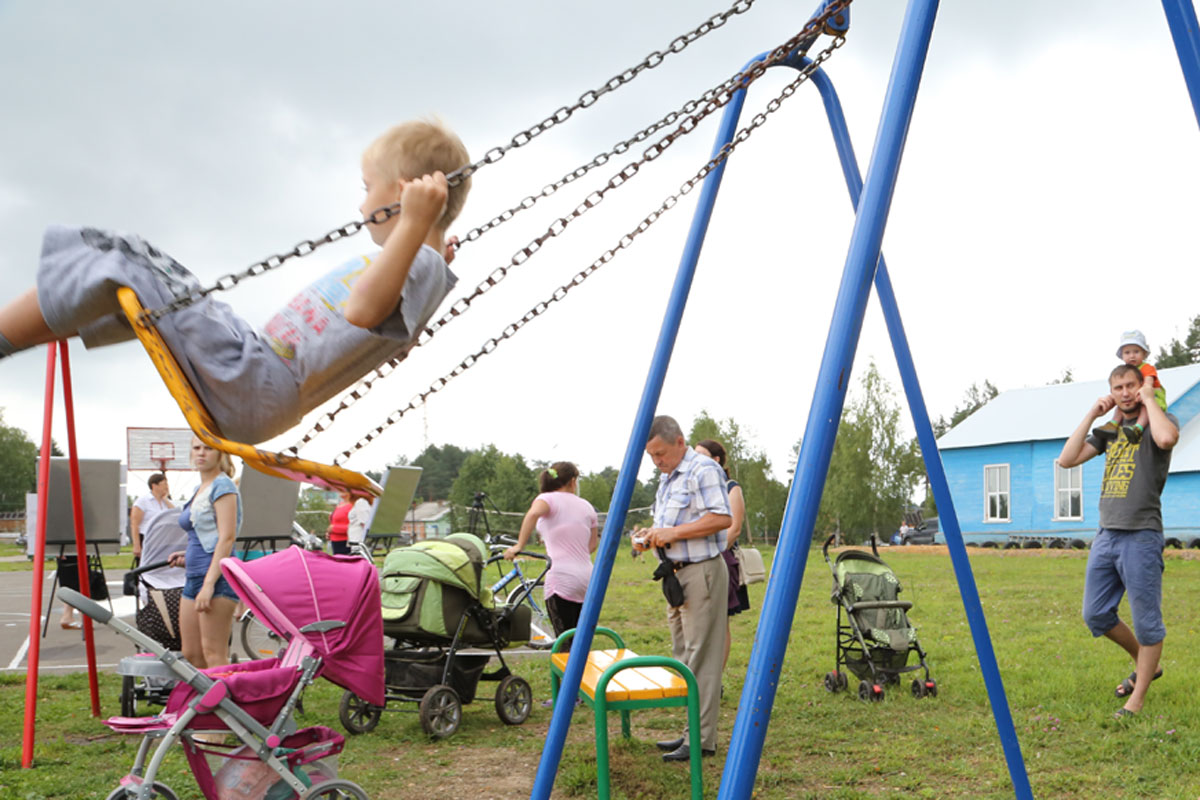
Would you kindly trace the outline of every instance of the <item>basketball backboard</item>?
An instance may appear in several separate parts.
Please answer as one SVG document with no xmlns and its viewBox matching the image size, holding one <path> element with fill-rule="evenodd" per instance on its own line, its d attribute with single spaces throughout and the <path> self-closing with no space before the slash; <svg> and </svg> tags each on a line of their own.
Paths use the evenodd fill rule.
<svg viewBox="0 0 1200 800">
<path fill-rule="evenodd" d="M 253 469 L 243 469 L 239 485 L 243 508 L 243 524 L 238 538 L 255 538 L 274 537 L 280 539 L 290 539 L 300 488 L 300 483 L 271 476 Z"/>
<path fill-rule="evenodd" d="M 371 534 L 397 534 L 402 532 L 422 470 L 420 467 L 406 466 L 397 466 L 389 468 L 382 481 L 384 492 L 374 505 L 374 513 L 367 531 Z"/>
<path fill-rule="evenodd" d="M 168 470 L 191 470 L 190 451 L 193 434 L 189 428 L 128 427 L 127 432 L 127 464 L 129 470 L 156 471 L 164 472 Z"/>
<path fill-rule="evenodd" d="M 101 542 L 101 553 L 118 552 L 123 518 L 126 514 L 126 499 L 120 485 L 120 462 L 116 460 L 79 459 L 80 494 L 83 506 L 83 517 L 86 543 Z M 68 457 L 53 457 L 50 462 L 47 510 L 46 544 L 53 547 L 64 546 L 63 554 L 74 554 L 74 520 Z M 37 525 L 37 495 L 31 493 L 27 498 L 27 554 L 34 554 Z"/>
</svg>

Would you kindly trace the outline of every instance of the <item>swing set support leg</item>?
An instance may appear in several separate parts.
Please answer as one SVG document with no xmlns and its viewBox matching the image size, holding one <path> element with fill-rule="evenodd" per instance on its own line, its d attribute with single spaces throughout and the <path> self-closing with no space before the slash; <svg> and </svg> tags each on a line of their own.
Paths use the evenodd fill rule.
<svg viewBox="0 0 1200 800">
<path fill-rule="evenodd" d="M 33 762 L 39 669 L 42 608 L 51 449 L 51 438 L 55 385 L 56 355 L 61 351 L 61 368 L 63 376 L 64 404 L 66 418 L 73 518 L 80 591 L 86 597 L 90 597 L 90 578 L 86 547 L 73 411 L 73 401 L 67 341 L 49 343 L 44 394 L 43 433 L 39 459 L 37 493 L 37 519 L 34 543 L 33 574 L 27 664 L 25 710 L 22 745 L 22 768 L 32 768 Z M 87 659 L 92 716 L 100 717 L 97 671 L 92 621 L 87 615 L 82 615 Z M 54 605 L 51 597 L 47 615 Z"/>
</svg>

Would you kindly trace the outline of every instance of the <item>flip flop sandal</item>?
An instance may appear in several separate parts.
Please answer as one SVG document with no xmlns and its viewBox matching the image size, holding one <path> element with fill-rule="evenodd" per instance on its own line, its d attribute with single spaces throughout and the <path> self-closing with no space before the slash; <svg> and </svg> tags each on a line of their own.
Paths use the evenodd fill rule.
<svg viewBox="0 0 1200 800">
<path fill-rule="evenodd" d="M 1125 708 L 1122 708 L 1113 714 L 1113 719 L 1117 721 L 1129 720 L 1137 716 L 1137 712 L 1132 711 Z"/>
<path fill-rule="evenodd" d="M 1116 697 L 1123 699 L 1127 697 L 1132 693 L 1136 683 L 1136 669 L 1129 677 L 1122 681 L 1114 693 Z M 1151 680 L 1156 680 L 1163 675 L 1163 670 L 1159 668 Z"/>
</svg>

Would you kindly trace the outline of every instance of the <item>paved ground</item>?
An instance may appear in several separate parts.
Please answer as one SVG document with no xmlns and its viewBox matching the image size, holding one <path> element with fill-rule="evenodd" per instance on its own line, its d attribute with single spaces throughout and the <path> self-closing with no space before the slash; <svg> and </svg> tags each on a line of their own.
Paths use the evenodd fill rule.
<svg viewBox="0 0 1200 800">
<path fill-rule="evenodd" d="M 33 572 L 0 572 L 0 672 L 24 674 L 28 669 L 29 627 Z M 82 630 L 61 630 L 59 623 L 62 607 L 57 601 L 51 608 L 48 603 L 53 572 L 46 572 L 42 610 L 43 618 L 49 612 L 51 622 L 45 638 L 40 639 L 39 673 L 86 670 L 87 660 Z M 134 652 L 133 644 L 105 626 L 93 624 L 97 662 L 100 669 L 112 671 L 120 659 Z M 132 618 L 135 610 L 134 598 L 121 596 L 122 576 L 115 570 L 108 570 L 106 576 L 114 610 L 119 617 Z"/>
</svg>

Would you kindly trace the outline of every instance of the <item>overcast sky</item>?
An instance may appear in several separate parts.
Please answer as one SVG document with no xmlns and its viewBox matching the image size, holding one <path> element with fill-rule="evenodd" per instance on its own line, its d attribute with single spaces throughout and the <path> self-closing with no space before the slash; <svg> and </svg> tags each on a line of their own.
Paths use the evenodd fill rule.
<svg viewBox="0 0 1200 800">
<path fill-rule="evenodd" d="M 87 224 L 140 233 L 208 281 L 353 219 L 361 196 L 359 154 L 375 135 L 394 122 L 435 113 L 458 131 L 476 158 L 724 8 L 723 2 L 328 3 L 291 1 L 248 3 L 0 3 L 0 298 L 33 285 L 42 230 L 50 223 Z M 1070 368 L 1078 380 L 1106 375 L 1122 330 L 1141 327 L 1155 351 L 1198 314 L 1195 231 L 1200 205 L 1200 136 L 1159 3 L 1153 0 L 942 4 L 883 246 L 931 413 L 948 415 L 972 383 L 990 380 L 1002 390 L 1044 384 Z M 686 424 L 701 410 L 737 421 L 783 477 L 792 445 L 802 434 L 854 220 L 816 90 L 806 86 L 734 155 L 726 175 L 660 406 Z M 473 448 L 489 442 L 532 459 L 573 460 L 586 472 L 620 463 L 698 191 L 580 288 L 349 463 L 357 469 L 375 469 L 433 443 Z M 758 0 L 751 10 L 479 175 L 457 231 L 479 224 L 728 76 L 799 29 L 809 8 L 787 0 Z M 610 247 L 708 158 L 717 125 L 715 116 L 538 254 L 410 360 L 305 452 L 327 460 Z M 84 457 L 125 459 L 126 426 L 182 426 L 180 414 L 137 343 L 86 352 L 77 342 L 72 351 L 80 452 Z M 865 170 L 891 65 L 903 3 L 856 2 L 847 43 L 829 62 Z M 467 291 L 615 170 L 616 164 L 462 249 L 454 267 Z M 223 298 L 257 325 L 327 266 L 372 246 L 362 235 L 237 289 Z M 0 402 L 5 419 L 40 441 L 44 348 L 0 364 Z M 874 359 L 900 392 L 879 305 L 871 301 L 855 371 Z M 761 108 L 795 74 L 780 68 L 752 87 L 743 120 Z M 60 404 L 54 436 L 66 444 Z M 272 443 L 290 445 L 306 427 Z"/>
</svg>

